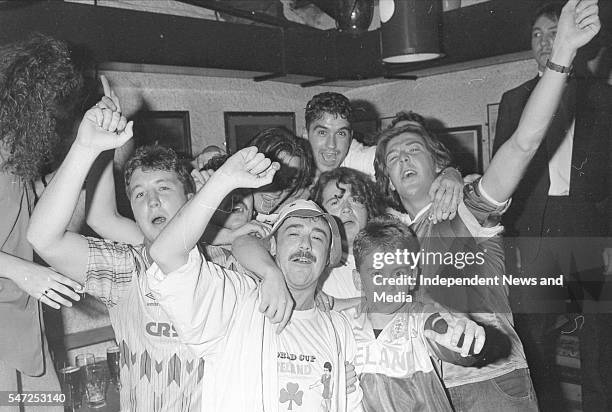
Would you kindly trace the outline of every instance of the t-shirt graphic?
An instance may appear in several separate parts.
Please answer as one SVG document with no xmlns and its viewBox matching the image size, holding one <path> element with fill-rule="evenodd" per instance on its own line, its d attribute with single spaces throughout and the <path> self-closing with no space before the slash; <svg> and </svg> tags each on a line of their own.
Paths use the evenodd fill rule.
<svg viewBox="0 0 612 412">
<path fill-rule="evenodd" d="M 332 363 L 327 361 L 323 363 L 322 373 L 318 374 L 317 370 L 320 370 L 320 365 L 315 365 L 318 361 L 315 356 L 296 355 L 279 352 L 279 380 L 283 383 L 287 383 L 280 389 L 279 400 L 282 410 L 292 411 L 307 410 L 326 412 L 331 411 L 331 401 L 333 394 L 333 388 Z M 318 376 L 315 381 L 311 381 L 313 376 Z M 295 366 L 288 363 L 296 361 Z M 296 382 L 290 380 L 294 377 Z"/>
</svg>

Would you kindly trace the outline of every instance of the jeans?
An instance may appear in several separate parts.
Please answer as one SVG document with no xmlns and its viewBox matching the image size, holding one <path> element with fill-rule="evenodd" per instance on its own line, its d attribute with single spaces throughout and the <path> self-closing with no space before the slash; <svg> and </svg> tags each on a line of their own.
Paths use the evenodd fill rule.
<svg viewBox="0 0 612 412">
<path fill-rule="evenodd" d="M 538 411 L 537 401 L 529 373 L 527 369 L 518 369 L 501 376 L 485 381 L 453 387 L 448 389 L 452 405 L 456 412 L 525 412 Z"/>
</svg>

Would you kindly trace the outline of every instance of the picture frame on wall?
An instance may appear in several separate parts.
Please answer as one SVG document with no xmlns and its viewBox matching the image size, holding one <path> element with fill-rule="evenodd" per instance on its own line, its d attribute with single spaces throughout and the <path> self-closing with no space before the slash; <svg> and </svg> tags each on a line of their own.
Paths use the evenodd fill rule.
<svg viewBox="0 0 612 412">
<path fill-rule="evenodd" d="M 263 130 L 274 127 L 283 127 L 295 134 L 295 112 L 224 112 L 226 148 L 229 155 L 245 147 L 254 136 Z"/>
<path fill-rule="evenodd" d="M 482 132 L 482 125 L 475 125 L 473 126 L 468 126 L 442 129 L 434 131 L 440 140 L 451 152 L 455 161 L 463 175 L 475 173 L 482 174 L 484 170 Z"/>
<path fill-rule="evenodd" d="M 191 159 L 192 155 L 190 127 L 190 120 L 189 111 L 141 111 L 135 116 L 134 129 L 134 138 L 136 147 L 157 144 L 174 149 L 181 157 L 185 157 Z"/>
</svg>

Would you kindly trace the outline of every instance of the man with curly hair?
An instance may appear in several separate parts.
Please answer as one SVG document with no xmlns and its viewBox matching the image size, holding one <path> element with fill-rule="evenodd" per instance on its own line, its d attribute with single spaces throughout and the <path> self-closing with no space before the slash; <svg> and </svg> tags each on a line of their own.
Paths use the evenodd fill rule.
<svg viewBox="0 0 612 412">
<path fill-rule="evenodd" d="M 83 78 L 71 59 L 66 43 L 41 35 L 34 35 L 28 40 L 3 47 L 0 54 L 0 213 L 3 217 L 0 221 L 0 328 L 2 335 L 0 342 L 0 391 L 22 392 L 59 390 L 59 384 L 49 353 L 44 333 L 40 302 L 57 309 L 61 305 L 72 306 L 63 296 L 77 300 L 80 296 L 71 289 L 80 289 L 80 285 L 48 268 L 32 263 L 33 251 L 26 238 L 26 232 L 35 197 L 34 181 L 40 178 L 44 167 L 52 161 L 62 137 L 60 131 L 70 125 L 83 85 Z M 17 410 L 17 406 L 5 410 Z"/>
<path fill-rule="evenodd" d="M 342 166 L 358 170 L 368 175 L 373 179 L 375 174 L 374 165 L 376 146 L 365 146 L 351 137 L 353 133 L 351 125 L 352 117 L 352 109 L 349 99 L 344 95 L 333 92 L 325 92 L 315 95 L 308 103 L 305 110 L 305 127 L 301 136 L 310 142 L 316 165 L 316 179 L 322 173 Z M 431 214 L 436 220 L 442 220 L 454 217 L 458 204 L 461 199 L 461 190 L 463 186 L 461 174 L 449 164 L 444 172 L 439 175 L 431 186 L 430 195 L 434 202 Z M 415 116 L 414 121 L 418 122 L 423 119 Z"/>
</svg>

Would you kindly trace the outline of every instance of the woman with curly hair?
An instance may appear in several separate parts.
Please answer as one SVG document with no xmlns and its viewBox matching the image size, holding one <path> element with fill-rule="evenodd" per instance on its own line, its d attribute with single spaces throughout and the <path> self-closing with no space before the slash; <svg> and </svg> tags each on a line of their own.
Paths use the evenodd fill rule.
<svg viewBox="0 0 612 412">
<path fill-rule="evenodd" d="M 312 199 L 320 205 L 325 211 L 334 216 L 342 223 L 341 231 L 343 231 L 343 250 L 347 253 L 345 262 L 340 266 L 332 269 L 322 285 L 322 293 L 318 294 L 317 299 L 325 305 L 336 308 L 350 306 L 351 302 L 346 300 L 361 297 L 361 292 L 352 274 L 356 268 L 353 253 L 353 242 L 356 236 L 366 225 L 368 221 L 384 214 L 385 210 L 384 204 L 380 202 L 375 184 L 368 175 L 351 168 L 341 167 L 321 173 L 312 193 Z M 345 300 L 339 305 L 334 306 L 334 299 Z"/>
<path fill-rule="evenodd" d="M 75 66 L 65 43 L 42 35 L 35 35 L 23 42 L 11 44 L 0 49 L 0 216 L 0 327 L 0 391 L 59 391 L 59 385 L 49 353 L 44 333 L 40 303 L 56 308 L 72 305 L 66 298 L 78 300 L 80 296 L 71 289 L 80 289 L 80 285 L 48 268 L 32 263 L 33 251 L 26 238 L 26 232 L 35 197 L 34 182 L 41 177 L 45 166 L 51 163 L 60 143 L 62 132 L 68 129 L 82 92 L 83 80 L 81 73 Z"/>
</svg>

